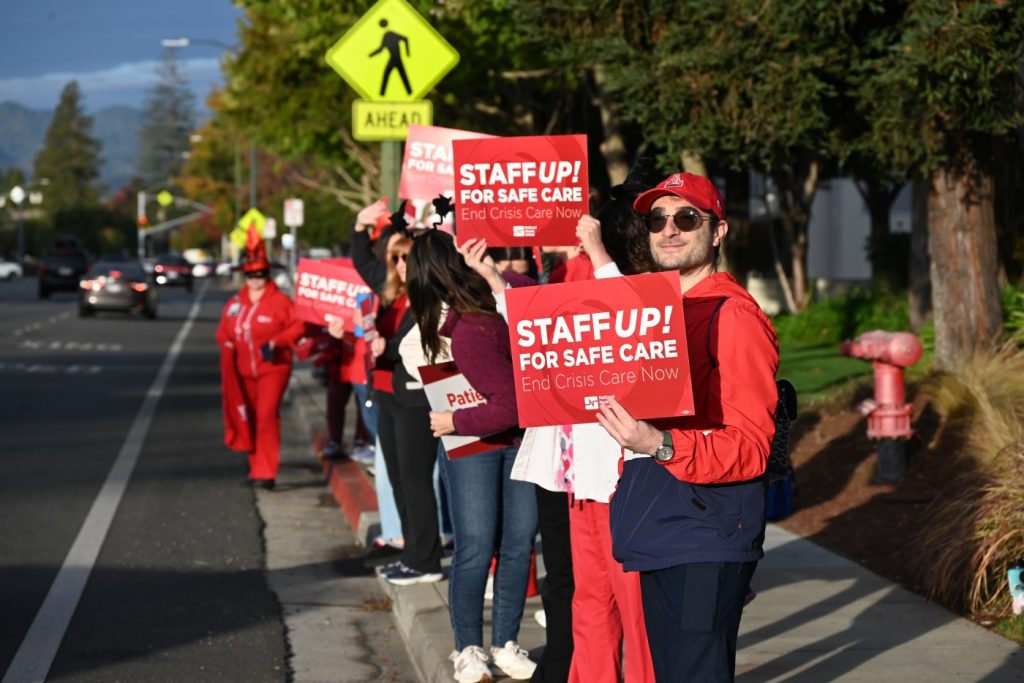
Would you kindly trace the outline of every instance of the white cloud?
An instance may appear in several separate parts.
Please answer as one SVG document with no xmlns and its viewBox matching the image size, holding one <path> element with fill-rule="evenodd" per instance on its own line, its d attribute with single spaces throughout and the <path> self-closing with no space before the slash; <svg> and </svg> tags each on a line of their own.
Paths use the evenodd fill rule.
<svg viewBox="0 0 1024 683">
<path fill-rule="evenodd" d="M 157 80 L 156 70 L 160 62 L 155 60 L 122 64 L 108 69 L 90 72 L 58 72 L 30 78 L 18 78 L 0 79 L 0 101 L 10 100 L 34 109 L 51 109 L 56 106 L 61 90 L 70 80 L 77 80 L 83 94 L 85 107 L 91 111 L 113 105 L 141 106 L 146 92 Z M 201 106 L 213 85 L 222 82 L 219 59 L 212 58 L 180 60 L 179 65 L 181 72 L 197 95 L 197 104 Z"/>
</svg>

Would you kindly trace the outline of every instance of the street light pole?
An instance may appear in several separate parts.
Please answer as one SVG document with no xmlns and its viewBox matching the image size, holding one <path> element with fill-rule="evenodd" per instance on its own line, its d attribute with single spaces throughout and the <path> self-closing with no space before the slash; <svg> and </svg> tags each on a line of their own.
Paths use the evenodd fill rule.
<svg viewBox="0 0 1024 683">
<path fill-rule="evenodd" d="M 9 196 L 18 208 L 17 233 L 17 253 L 16 258 L 18 264 L 23 266 L 24 252 L 24 210 L 23 203 L 27 195 L 25 191 L 19 184 L 10 190 Z"/>
</svg>

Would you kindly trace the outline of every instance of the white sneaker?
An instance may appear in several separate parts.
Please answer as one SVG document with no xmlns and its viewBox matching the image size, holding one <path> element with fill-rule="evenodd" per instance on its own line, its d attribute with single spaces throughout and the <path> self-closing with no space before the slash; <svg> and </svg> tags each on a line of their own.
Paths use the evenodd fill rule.
<svg viewBox="0 0 1024 683">
<path fill-rule="evenodd" d="M 454 663 L 454 680 L 460 683 L 484 683 L 492 680 L 492 674 L 487 664 L 487 657 L 482 647 L 478 646 L 467 646 L 461 652 L 453 651 L 448 658 Z"/>
<path fill-rule="evenodd" d="M 502 647 L 492 647 L 491 652 L 494 664 L 499 668 L 510 678 L 516 680 L 528 680 L 532 677 L 537 665 L 529 657 L 527 652 L 514 641 L 509 641 Z"/>
<path fill-rule="evenodd" d="M 546 629 L 546 612 L 542 609 L 536 611 L 533 616 L 535 620 L 541 627 Z"/>
</svg>

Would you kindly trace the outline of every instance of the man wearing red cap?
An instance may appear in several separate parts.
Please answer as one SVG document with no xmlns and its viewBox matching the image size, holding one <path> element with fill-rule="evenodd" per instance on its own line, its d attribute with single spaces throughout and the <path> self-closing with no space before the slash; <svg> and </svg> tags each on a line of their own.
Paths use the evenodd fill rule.
<svg viewBox="0 0 1024 683">
<path fill-rule="evenodd" d="M 226 396 L 232 386 L 240 389 L 241 400 L 234 405 L 225 400 L 225 410 L 237 409 L 245 413 L 243 422 L 250 431 L 251 439 L 239 439 L 237 434 L 227 433 L 226 444 L 233 449 L 249 448 L 249 482 L 268 490 L 274 487 L 279 464 L 280 442 L 280 403 L 289 380 L 292 367 L 292 349 L 304 332 L 304 323 L 294 315 L 292 301 L 269 279 L 270 267 L 263 242 L 255 226 L 250 225 L 247 238 L 245 262 L 242 267 L 247 285 L 225 305 L 215 338 L 222 349 L 222 373 L 234 371 L 235 377 L 226 376 L 223 384 Z"/>
<path fill-rule="evenodd" d="M 729 274 L 716 272 L 718 250 L 728 231 L 720 194 L 708 178 L 678 172 L 637 197 L 633 208 L 644 217 L 649 233 L 651 255 L 660 269 L 679 271 L 696 415 L 637 421 L 613 400 L 598 413 L 599 422 L 624 449 L 622 473 L 610 510 L 614 555 L 627 571 L 639 571 L 645 621 L 657 681 L 733 681 L 736 646 L 741 611 L 757 561 L 763 556 L 767 459 L 775 429 L 774 415 L 778 399 L 774 376 L 778 366 L 778 346 L 772 324 L 749 294 Z"/>
</svg>

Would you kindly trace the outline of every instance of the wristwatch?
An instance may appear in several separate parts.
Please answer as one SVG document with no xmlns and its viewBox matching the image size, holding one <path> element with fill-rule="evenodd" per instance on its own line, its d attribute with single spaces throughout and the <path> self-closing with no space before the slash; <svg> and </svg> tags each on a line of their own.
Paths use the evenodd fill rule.
<svg viewBox="0 0 1024 683">
<path fill-rule="evenodd" d="M 658 447 L 654 453 L 654 458 L 660 462 L 669 462 L 674 456 L 674 448 L 671 433 L 667 431 L 663 431 L 663 443 Z"/>
</svg>

